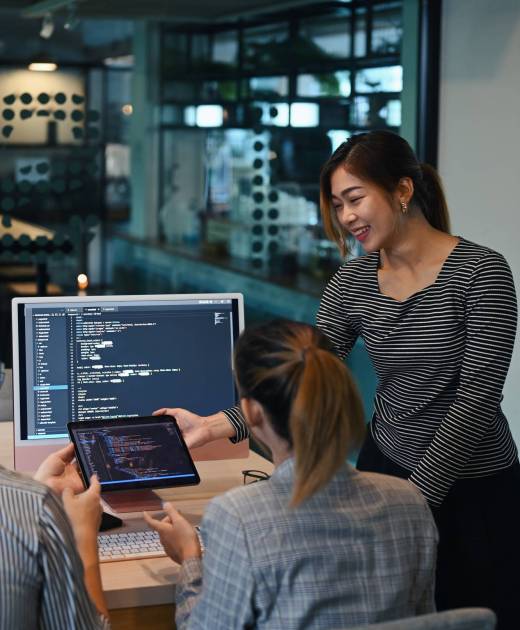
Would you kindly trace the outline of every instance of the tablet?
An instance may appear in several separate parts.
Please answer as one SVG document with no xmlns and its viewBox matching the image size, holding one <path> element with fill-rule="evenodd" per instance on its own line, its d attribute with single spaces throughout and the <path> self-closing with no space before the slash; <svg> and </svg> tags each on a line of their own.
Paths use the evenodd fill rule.
<svg viewBox="0 0 520 630">
<path fill-rule="evenodd" d="M 71 422 L 67 424 L 68 431 L 75 448 L 76 456 L 84 479 L 87 485 L 92 474 L 98 474 L 102 492 L 195 485 L 201 481 L 175 419 L 170 416 L 153 416 L 147 417 Z"/>
</svg>

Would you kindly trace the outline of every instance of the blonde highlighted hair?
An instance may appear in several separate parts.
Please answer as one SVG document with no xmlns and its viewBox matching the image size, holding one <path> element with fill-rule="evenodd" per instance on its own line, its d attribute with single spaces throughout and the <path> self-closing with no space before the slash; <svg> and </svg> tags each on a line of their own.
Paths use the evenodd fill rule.
<svg viewBox="0 0 520 630">
<path fill-rule="evenodd" d="M 266 412 L 275 431 L 292 446 L 295 459 L 295 478 L 291 505 L 296 506 L 327 484 L 344 462 L 349 451 L 360 446 L 364 433 L 364 417 L 362 405 L 357 389 L 346 366 L 334 353 L 326 337 L 316 327 L 282 319 L 245 331 L 238 341 L 235 353 L 235 370 L 240 396 L 258 401 Z"/>
</svg>

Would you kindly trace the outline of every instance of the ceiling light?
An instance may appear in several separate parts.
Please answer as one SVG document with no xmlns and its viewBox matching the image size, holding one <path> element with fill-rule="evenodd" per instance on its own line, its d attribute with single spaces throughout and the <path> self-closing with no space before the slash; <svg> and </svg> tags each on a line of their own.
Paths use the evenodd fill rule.
<svg viewBox="0 0 520 630">
<path fill-rule="evenodd" d="M 73 30 L 80 24 L 80 20 L 77 14 L 77 5 L 76 0 L 69 0 L 68 9 L 68 14 L 66 20 L 64 24 L 64 29 L 68 31 Z"/>
<path fill-rule="evenodd" d="M 52 62 L 44 62 L 36 61 L 38 62 L 33 62 L 28 65 L 28 69 L 31 71 L 42 72 L 51 72 L 56 71 L 58 67 L 56 63 Z"/>
<path fill-rule="evenodd" d="M 55 27 L 53 18 L 52 13 L 48 12 L 43 18 L 39 35 L 44 39 L 48 39 L 52 36 Z"/>
</svg>

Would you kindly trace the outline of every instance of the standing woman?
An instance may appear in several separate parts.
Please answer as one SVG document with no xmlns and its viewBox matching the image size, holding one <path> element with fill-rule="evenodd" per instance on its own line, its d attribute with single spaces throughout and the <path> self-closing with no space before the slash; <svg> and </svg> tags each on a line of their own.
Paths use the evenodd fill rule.
<svg viewBox="0 0 520 630">
<path fill-rule="evenodd" d="M 517 629 L 520 609 L 516 585 L 520 556 L 520 468 L 517 451 L 500 404 L 513 348 L 517 316 L 516 298 L 511 272 L 502 254 L 450 234 L 447 206 L 438 175 L 429 165 L 420 164 L 407 142 L 394 133 L 378 131 L 353 136 L 336 150 L 321 172 L 321 202 L 324 228 L 345 256 L 349 238 L 356 238 L 367 253 L 342 265 L 326 288 L 317 317 L 317 325 L 330 339 L 338 356 L 345 358 L 360 335 L 373 362 L 379 381 L 374 403 L 374 415 L 358 461 L 358 468 L 404 477 L 421 490 L 433 512 L 440 532 L 435 599 L 440 610 L 462 606 L 488 606 L 497 612 L 500 630 Z M 156 413 L 173 413 L 181 424 L 192 447 L 226 435 L 236 441 L 248 435 L 245 424 L 236 408 L 203 419 L 183 409 L 162 409 Z"/>
<path fill-rule="evenodd" d="M 500 404 L 513 348 L 518 314 L 512 274 L 502 254 L 450 234 L 448 211 L 438 175 L 430 166 L 419 163 L 407 142 L 395 134 L 380 131 L 356 135 L 340 146 L 326 164 L 321 173 L 321 204 L 325 229 L 345 256 L 348 236 L 359 240 L 367 254 L 342 265 L 325 290 L 317 319 L 318 326 L 331 340 L 340 358 L 348 355 L 358 335 L 363 338 L 379 379 L 374 405 L 374 414 L 357 468 L 404 477 L 421 490 L 433 511 L 440 534 L 437 570 L 436 597 L 438 609 L 466 606 L 488 606 L 497 612 L 500 629 L 518 628 L 520 613 L 517 590 L 517 574 L 520 563 L 520 468 L 517 451 Z"/>
</svg>

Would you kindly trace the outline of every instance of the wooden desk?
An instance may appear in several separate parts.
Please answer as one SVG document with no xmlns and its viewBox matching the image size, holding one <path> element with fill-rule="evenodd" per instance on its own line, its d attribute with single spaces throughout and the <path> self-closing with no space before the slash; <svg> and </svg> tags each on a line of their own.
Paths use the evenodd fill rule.
<svg viewBox="0 0 520 630">
<path fill-rule="evenodd" d="M 101 570 L 103 584 L 108 606 L 111 611 L 112 625 L 114 629 L 151 628 L 158 630 L 174 628 L 173 615 L 174 588 L 180 567 L 167 558 L 155 558 L 109 563 L 102 563 Z M 250 468 L 263 470 L 268 473 L 272 472 L 272 464 L 252 451 L 247 459 L 241 459 L 213 461 L 200 461 L 196 463 L 201 479 L 200 486 L 158 491 L 162 498 L 173 501 L 175 505 L 193 523 L 199 522 L 208 501 L 214 496 L 242 483 L 242 470 Z M 12 422 L 0 422 L 0 464 L 12 469 L 13 461 L 13 433 Z M 140 514 L 124 514 L 125 526 L 117 532 L 141 528 L 143 520 Z"/>
</svg>

